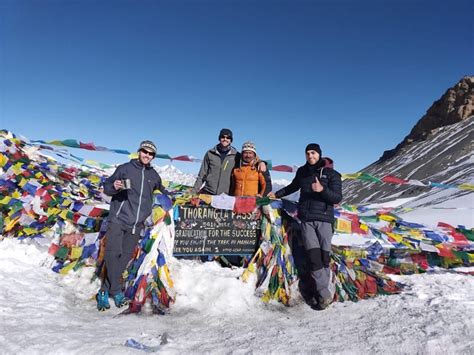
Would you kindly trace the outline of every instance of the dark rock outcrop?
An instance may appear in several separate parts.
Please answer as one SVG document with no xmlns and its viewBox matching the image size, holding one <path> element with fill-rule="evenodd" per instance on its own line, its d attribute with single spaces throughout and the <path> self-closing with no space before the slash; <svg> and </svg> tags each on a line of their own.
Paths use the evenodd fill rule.
<svg viewBox="0 0 474 355">
<path fill-rule="evenodd" d="M 425 115 L 421 118 L 402 142 L 397 145 L 394 149 L 385 151 L 379 161 L 382 162 L 394 156 L 402 148 L 414 142 L 425 140 L 434 129 L 454 124 L 466 119 L 474 114 L 474 76 L 466 76 L 458 83 L 453 87 L 447 90 L 445 94 L 438 100 L 434 102 Z"/>
</svg>

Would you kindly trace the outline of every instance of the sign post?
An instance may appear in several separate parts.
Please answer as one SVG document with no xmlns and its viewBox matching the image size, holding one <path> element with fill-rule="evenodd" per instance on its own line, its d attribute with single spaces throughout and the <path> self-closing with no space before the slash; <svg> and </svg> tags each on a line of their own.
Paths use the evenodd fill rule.
<svg viewBox="0 0 474 355">
<path fill-rule="evenodd" d="M 179 206 L 179 218 L 175 224 L 175 242 L 173 255 L 178 256 L 207 255 L 252 255 L 257 249 L 260 227 L 260 217 L 252 213 L 244 214 L 237 214 L 232 211 L 216 209 L 209 206 L 191 207 L 193 206 Z"/>
</svg>

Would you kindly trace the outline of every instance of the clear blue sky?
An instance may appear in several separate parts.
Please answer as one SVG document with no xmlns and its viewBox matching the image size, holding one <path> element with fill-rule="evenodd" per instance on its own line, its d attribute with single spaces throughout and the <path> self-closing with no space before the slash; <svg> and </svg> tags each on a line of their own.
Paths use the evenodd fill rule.
<svg viewBox="0 0 474 355">
<path fill-rule="evenodd" d="M 0 0 L 0 126 L 32 139 L 48 140 L 73 138 L 109 147 L 134 150 L 142 139 L 153 139 L 161 153 L 176 155 L 188 154 L 200 157 L 216 143 L 219 130 L 226 126 L 234 131 L 234 144 L 239 150 L 244 140 L 254 140 L 261 158 L 272 159 L 273 164 L 300 165 L 304 163 L 304 147 L 311 142 L 320 143 L 324 155 L 333 157 L 340 172 L 355 172 L 371 163 L 402 140 L 435 100 L 465 75 L 474 74 L 473 21 L 474 7 L 469 0 L 433 1 L 429 0 L 383 1 L 229 1 L 225 0 L 191 1 L 16 1 Z M 73 150 L 73 154 L 110 163 L 126 161 L 126 156 Z M 189 172 L 198 172 L 199 163 L 176 163 L 177 168 Z M 291 178 L 291 174 L 275 174 L 279 178 Z M 157 161 L 160 166 L 168 161 Z"/>
</svg>

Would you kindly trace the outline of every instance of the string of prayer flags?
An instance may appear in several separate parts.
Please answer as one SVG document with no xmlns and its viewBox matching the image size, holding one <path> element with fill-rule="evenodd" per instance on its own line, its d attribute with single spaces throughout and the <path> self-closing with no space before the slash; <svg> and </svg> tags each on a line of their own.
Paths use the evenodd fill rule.
<svg viewBox="0 0 474 355">
<path fill-rule="evenodd" d="M 342 174 L 342 179 L 358 179 L 362 181 L 377 183 L 386 183 L 404 185 L 410 185 L 428 187 L 445 188 L 453 188 L 469 190 L 474 190 L 474 184 L 463 184 L 457 185 L 432 182 L 424 182 L 417 180 L 407 180 L 390 175 L 386 175 L 382 179 L 365 172 L 359 172 L 350 174 Z M 73 139 L 68 139 L 64 140 L 55 140 L 49 141 L 37 140 L 31 141 L 46 149 L 52 149 L 43 144 L 68 147 L 93 151 L 108 151 L 135 157 L 136 152 L 132 152 L 122 149 L 110 149 L 102 146 L 98 146 L 91 142 L 86 143 Z M 191 155 L 181 155 L 173 157 L 167 154 L 158 154 L 154 157 L 160 159 L 164 159 L 172 161 L 193 162 L 202 162 L 202 159 L 198 159 Z M 293 173 L 297 171 L 298 167 L 293 165 L 277 165 L 273 166 L 271 160 L 266 160 L 268 169 L 273 171 Z M 111 167 L 110 166 L 89 160 L 85 162 L 83 159 L 76 157 L 85 163 L 103 168 Z"/>
</svg>

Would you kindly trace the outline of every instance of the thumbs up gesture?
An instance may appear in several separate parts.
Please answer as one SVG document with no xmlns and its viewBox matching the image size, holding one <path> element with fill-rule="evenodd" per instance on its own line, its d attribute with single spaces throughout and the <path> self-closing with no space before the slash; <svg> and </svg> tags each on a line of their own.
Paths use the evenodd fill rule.
<svg viewBox="0 0 474 355">
<path fill-rule="evenodd" d="M 317 177 L 315 177 L 315 181 L 313 182 L 311 186 L 312 186 L 312 190 L 315 192 L 321 192 L 323 190 L 323 186 L 322 185 L 319 181 Z"/>
</svg>

